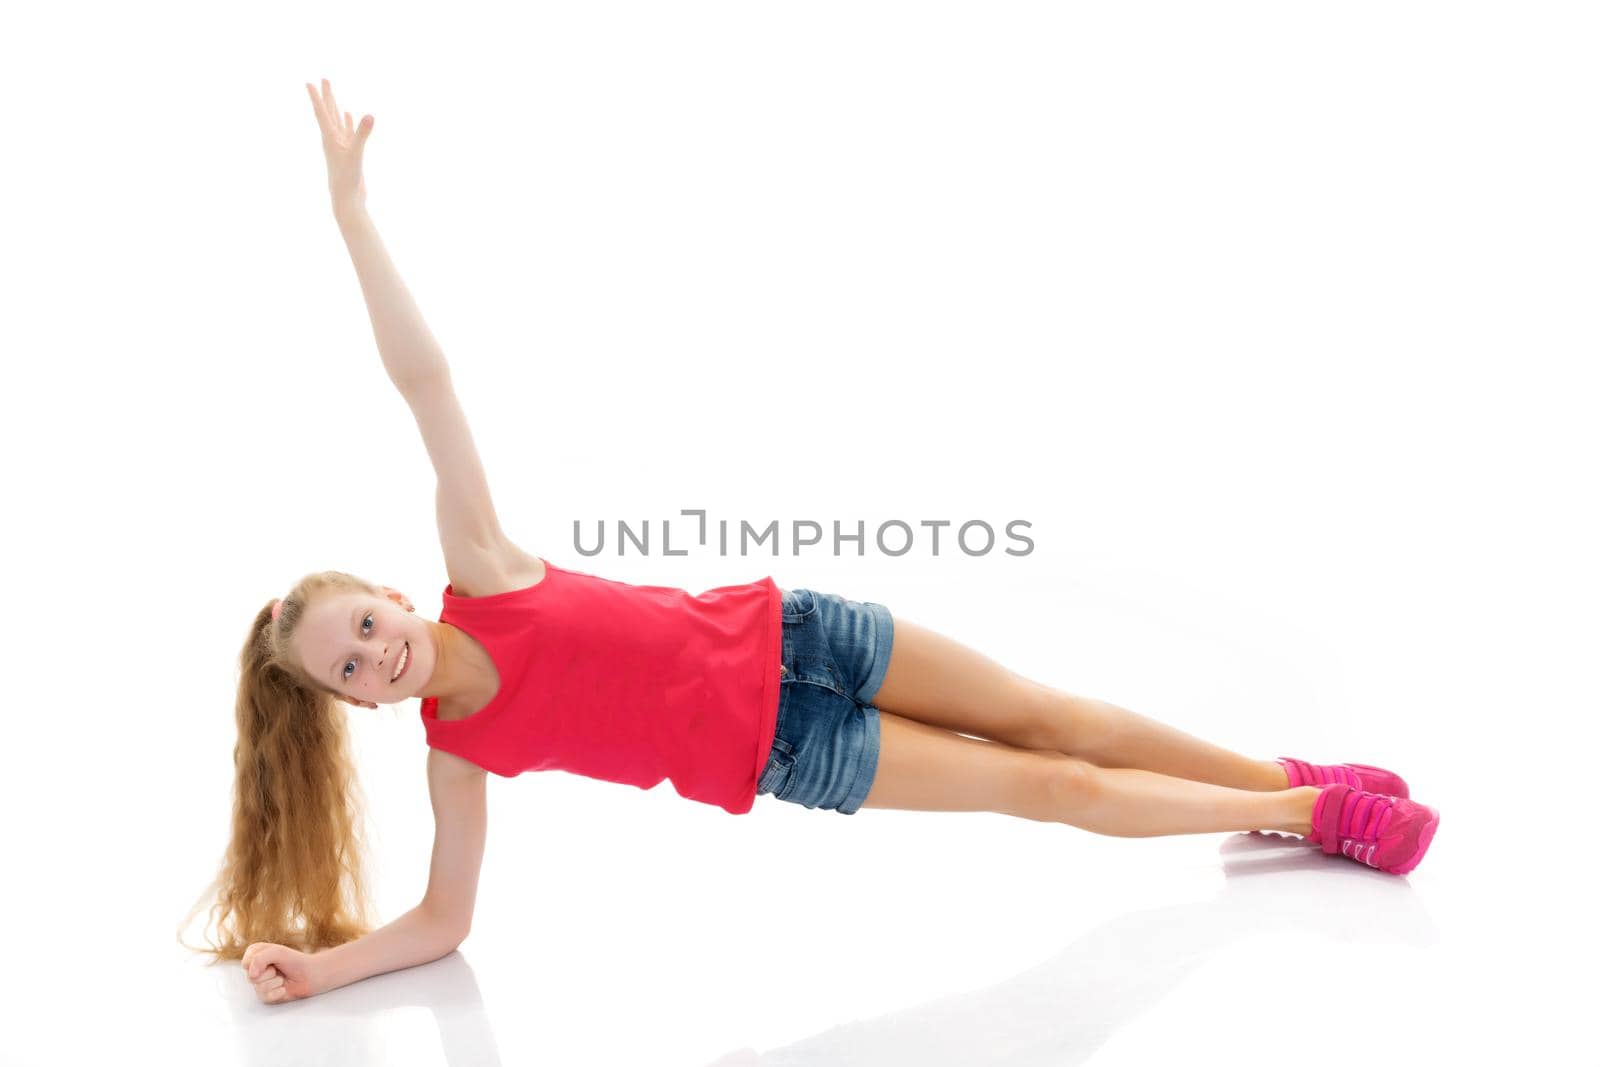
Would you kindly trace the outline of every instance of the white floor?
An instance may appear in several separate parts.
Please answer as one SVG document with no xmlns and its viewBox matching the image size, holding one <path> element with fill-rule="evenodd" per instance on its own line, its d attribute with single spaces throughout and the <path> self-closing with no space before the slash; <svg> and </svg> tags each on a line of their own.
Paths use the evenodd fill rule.
<svg viewBox="0 0 1600 1067">
<path fill-rule="evenodd" d="M 1344 1064 L 1375 1054 L 1465 1062 L 1595 1063 L 1586 1021 L 1597 940 L 1583 826 L 1549 831 L 1547 860 L 1533 862 L 1495 810 L 1509 798 L 1526 812 L 1531 793 L 1427 770 L 1412 784 L 1444 817 L 1428 860 L 1407 878 L 1389 877 L 1275 833 L 1127 840 L 990 816 L 865 811 L 850 819 L 762 801 L 752 817 L 699 837 L 679 869 L 670 867 L 670 842 L 618 815 L 607 849 L 540 833 L 552 856 L 591 854 L 594 866 L 558 883 L 498 887 L 463 949 L 435 963 L 372 979 L 301 1003 L 271 1007 L 256 1003 L 238 971 L 108 953 L 106 978 L 122 994 L 58 1033 L 60 1059 L 104 1059 L 137 1045 L 172 1063 L 306 1064 L 1045 1064 L 1252 1063 L 1289 1051 L 1295 1063 Z M 701 889 L 741 865 L 719 851 L 742 850 L 759 875 L 760 894 L 732 888 L 723 902 Z M 651 794 L 623 799 L 671 823 L 674 800 Z M 649 874 L 629 885 L 628 868 Z"/>
</svg>

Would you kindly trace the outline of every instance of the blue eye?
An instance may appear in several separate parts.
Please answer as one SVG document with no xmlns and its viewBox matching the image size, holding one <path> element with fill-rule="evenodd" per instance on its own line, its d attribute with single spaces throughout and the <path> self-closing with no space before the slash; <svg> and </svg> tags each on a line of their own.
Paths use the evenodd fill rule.
<svg viewBox="0 0 1600 1067">
<path fill-rule="evenodd" d="M 348 680 L 350 676 L 350 671 L 353 667 L 355 661 L 351 660 L 345 664 L 345 670 L 342 674 L 343 680 Z M 363 617 L 362 624 L 362 630 L 363 634 L 369 632 L 366 624 L 374 617 L 370 613 Z"/>
</svg>

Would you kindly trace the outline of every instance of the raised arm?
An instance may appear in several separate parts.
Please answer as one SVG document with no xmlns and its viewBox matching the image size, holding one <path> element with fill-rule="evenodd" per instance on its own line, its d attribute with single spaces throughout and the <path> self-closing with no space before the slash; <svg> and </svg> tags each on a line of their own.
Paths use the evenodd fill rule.
<svg viewBox="0 0 1600 1067">
<path fill-rule="evenodd" d="M 362 155 L 374 121 L 370 114 L 354 125 L 348 112 L 340 113 L 327 79 L 319 91 L 306 84 L 322 134 L 333 213 L 356 268 L 384 368 L 414 414 L 437 477 L 437 510 L 439 534 L 448 576 L 457 590 L 474 595 L 504 587 L 507 575 L 527 572 L 533 557 L 511 542 L 501 529 L 484 469 L 451 381 L 447 362 L 386 250 L 366 209 Z"/>
<path fill-rule="evenodd" d="M 375 121 L 369 113 L 355 126 L 348 112 L 339 112 L 329 82 L 324 78 L 320 92 L 306 84 L 322 134 L 333 213 L 349 249 L 361 285 L 384 366 L 392 382 L 404 393 L 420 384 L 447 375 L 447 362 L 381 241 L 366 208 L 366 193 L 362 169 L 364 148 Z"/>
</svg>

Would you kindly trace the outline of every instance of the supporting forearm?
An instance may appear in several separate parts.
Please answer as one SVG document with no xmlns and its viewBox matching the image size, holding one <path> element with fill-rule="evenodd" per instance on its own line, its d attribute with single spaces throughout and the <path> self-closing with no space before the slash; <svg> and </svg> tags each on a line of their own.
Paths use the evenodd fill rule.
<svg viewBox="0 0 1600 1067">
<path fill-rule="evenodd" d="M 442 924 L 419 905 L 388 924 L 360 938 L 312 955 L 316 966 L 315 993 L 325 992 L 374 975 L 413 966 L 440 958 L 456 948 L 462 940 L 457 931 Z"/>
<path fill-rule="evenodd" d="M 448 372 L 446 360 L 388 254 L 364 205 L 336 208 L 334 214 L 347 245 L 361 284 L 381 357 L 391 381 L 403 392 L 412 386 Z"/>
</svg>

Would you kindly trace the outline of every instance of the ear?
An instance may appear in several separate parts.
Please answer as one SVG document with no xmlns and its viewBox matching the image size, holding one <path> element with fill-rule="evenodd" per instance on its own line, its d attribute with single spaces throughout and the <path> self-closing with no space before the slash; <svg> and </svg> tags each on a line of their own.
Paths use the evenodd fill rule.
<svg viewBox="0 0 1600 1067">
<path fill-rule="evenodd" d="M 399 591 L 387 586 L 381 586 L 383 595 L 394 602 L 404 610 L 408 612 L 414 612 L 415 608 L 411 601 L 404 594 Z"/>
<path fill-rule="evenodd" d="M 376 709 L 377 704 L 372 702 L 362 701 L 355 700 L 347 696 L 340 694 L 339 699 L 352 706 L 372 709 Z"/>
</svg>

